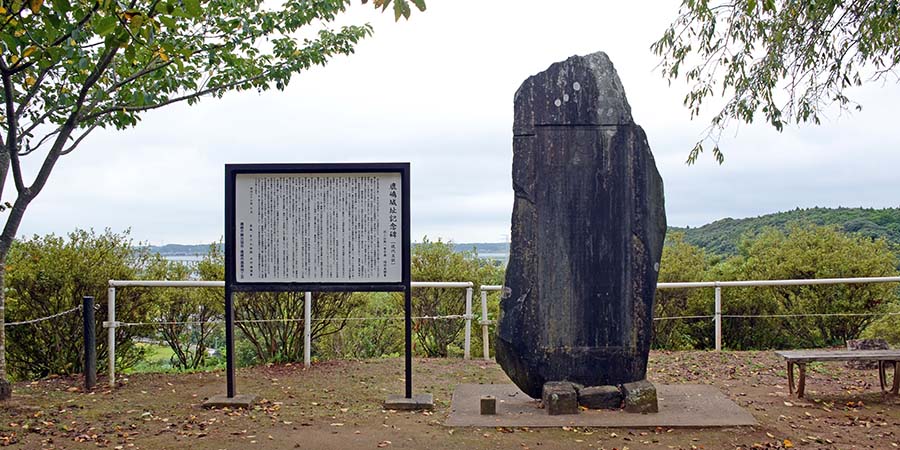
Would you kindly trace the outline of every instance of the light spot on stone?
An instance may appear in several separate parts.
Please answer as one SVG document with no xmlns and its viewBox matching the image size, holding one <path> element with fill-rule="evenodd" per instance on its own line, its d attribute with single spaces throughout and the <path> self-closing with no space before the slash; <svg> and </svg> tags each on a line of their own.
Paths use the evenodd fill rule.
<svg viewBox="0 0 900 450">
<path fill-rule="evenodd" d="M 556 105 L 554 106 L 560 107 L 562 103 L 560 99 L 556 99 L 554 103 Z"/>
<path fill-rule="evenodd" d="M 657 273 L 659 270 L 659 268 L 660 266 L 658 262 L 654 264 L 654 269 Z"/>
<path fill-rule="evenodd" d="M 581 87 L 580 83 L 578 82 L 574 82 L 573 87 L 574 91 L 580 91 Z"/>
<path fill-rule="evenodd" d="M 568 94 L 564 94 L 563 99 L 563 101 L 568 102 L 569 100 L 569 96 Z"/>
</svg>

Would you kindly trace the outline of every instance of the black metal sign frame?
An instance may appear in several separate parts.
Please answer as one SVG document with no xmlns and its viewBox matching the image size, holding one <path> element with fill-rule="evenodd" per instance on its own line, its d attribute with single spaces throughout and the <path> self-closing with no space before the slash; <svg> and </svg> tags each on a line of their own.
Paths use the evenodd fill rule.
<svg viewBox="0 0 900 450">
<path fill-rule="evenodd" d="M 314 292 L 333 291 L 358 292 L 404 292 L 406 361 L 406 398 L 412 398 L 411 364 L 412 352 L 410 250 L 410 163 L 327 163 L 323 164 L 225 164 L 225 300 L 227 395 L 231 399 L 236 395 L 234 353 L 234 319 L 233 292 L 310 291 Z M 237 174 L 353 174 L 357 173 L 388 173 L 399 174 L 401 179 L 401 209 L 400 213 L 401 235 L 401 278 L 399 282 L 358 283 L 338 282 L 305 283 L 287 282 L 238 282 L 236 275 L 235 240 L 236 234 L 235 203 L 236 199 L 235 184 Z"/>
</svg>

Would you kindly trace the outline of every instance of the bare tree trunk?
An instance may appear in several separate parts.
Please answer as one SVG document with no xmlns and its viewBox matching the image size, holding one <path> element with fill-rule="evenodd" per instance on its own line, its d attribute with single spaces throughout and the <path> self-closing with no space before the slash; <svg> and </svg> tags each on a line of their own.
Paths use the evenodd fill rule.
<svg viewBox="0 0 900 450">
<path fill-rule="evenodd" d="M 29 189 L 19 194 L 13 206 L 9 211 L 9 215 L 0 238 L 0 401 L 9 399 L 11 395 L 11 385 L 8 380 L 6 360 L 5 309 L 5 274 L 8 254 L 25 211 L 31 200 L 31 191 Z"/>
</svg>

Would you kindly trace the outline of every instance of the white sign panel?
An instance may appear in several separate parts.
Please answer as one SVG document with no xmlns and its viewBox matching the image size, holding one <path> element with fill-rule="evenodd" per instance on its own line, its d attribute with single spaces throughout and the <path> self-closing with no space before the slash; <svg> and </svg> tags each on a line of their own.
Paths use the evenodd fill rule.
<svg viewBox="0 0 900 450">
<path fill-rule="evenodd" d="M 402 198 L 400 173 L 319 173 L 249 174 L 237 173 L 235 177 L 235 278 L 238 283 L 385 283 L 402 282 Z"/>
</svg>

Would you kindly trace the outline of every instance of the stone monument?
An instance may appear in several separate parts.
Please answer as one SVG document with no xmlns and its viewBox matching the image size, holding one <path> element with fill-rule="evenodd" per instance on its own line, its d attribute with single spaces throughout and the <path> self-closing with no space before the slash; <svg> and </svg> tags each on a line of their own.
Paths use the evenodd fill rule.
<svg viewBox="0 0 900 450">
<path fill-rule="evenodd" d="M 617 386 L 645 379 L 651 337 L 654 296 L 666 227 L 663 186 L 643 129 L 634 123 L 620 79 L 605 52 L 583 56 L 573 56 L 526 80 L 515 94 L 513 185 L 515 192 L 510 257 L 506 275 L 496 347 L 497 361 L 520 389 L 533 398 L 540 398 L 546 382 L 567 381 L 581 386 Z"/>
</svg>

